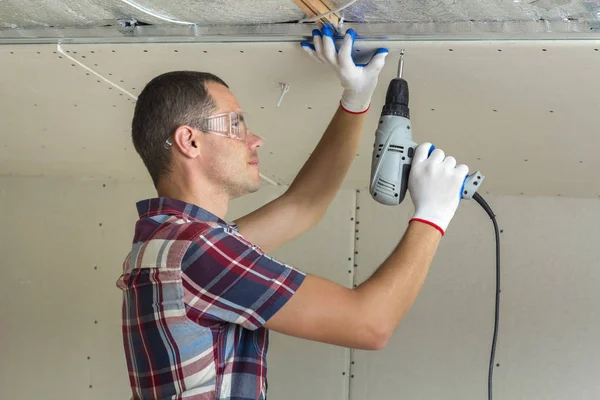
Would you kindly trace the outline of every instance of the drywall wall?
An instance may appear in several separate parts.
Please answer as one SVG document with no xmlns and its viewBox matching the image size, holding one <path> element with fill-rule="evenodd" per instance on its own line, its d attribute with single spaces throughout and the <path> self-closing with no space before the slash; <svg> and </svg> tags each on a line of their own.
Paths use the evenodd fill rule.
<svg viewBox="0 0 600 400">
<path fill-rule="evenodd" d="M 134 223 L 137 218 L 135 202 L 155 195 L 148 179 L 123 181 L 28 177 L 1 177 L 0 182 L 0 202 L 3 211 L 0 215 L 0 252 L 3 256 L 2 269 L 4 275 L 0 282 L 0 398 L 27 400 L 35 398 L 68 400 L 129 398 L 129 388 L 120 327 L 121 293 L 115 284 L 122 271 L 121 265 L 131 243 Z M 303 399 L 346 399 L 349 383 L 349 349 L 273 334 L 268 362 L 270 398 Z M 355 204 L 354 191 L 348 190 L 339 193 L 326 217 L 313 229 L 294 242 L 274 252 L 274 256 L 307 272 L 315 273 L 349 287 L 352 281 L 352 250 Z M 284 189 L 265 186 L 259 192 L 233 202 L 228 216 L 230 220 L 259 207 L 282 193 Z"/>
<path fill-rule="evenodd" d="M 296 43 L 148 44 L 64 45 L 70 60 L 51 45 L 9 46 L 0 47 L 1 105 L 4 129 L 0 151 L 0 186 L 3 230 L 0 245 L 7 277 L 0 282 L 0 344 L 0 395 L 11 398 L 103 399 L 124 397 L 128 393 L 119 327 L 120 297 L 114 285 L 135 219 L 134 201 L 153 194 L 142 165 L 131 146 L 128 132 L 135 96 L 147 80 L 162 72 L 182 68 L 215 71 L 227 80 L 250 115 L 250 123 L 267 141 L 261 152 L 261 171 L 277 183 L 289 183 L 313 149 L 338 104 L 340 90 L 336 75 L 307 59 Z M 597 398 L 598 354 L 593 339 L 598 336 L 597 251 L 598 199 L 596 142 L 599 96 L 594 66 L 600 62 L 597 42 L 472 42 L 370 42 L 367 46 L 407 47 L 406 75 L 411 85 L 413 125 L 417 141 L 429 140 L 488 176 L 484 186 L 503 226 L 504 283 L 495 398 Z M 354 399 L 386 397 L 400 393 L 409 398 L 484 398 L 493 305 L 493 249 L 491 222 L 472 202 L 462 208 L 442 246 L 424 291 L 388 347 L 379 353 L 359 352 L 273 335 L 270 357 L 270 390 L 273 398 L 345 398 L 349 386 Z M 362 188 L 355 208 L 354 190 L 344 190 L 330 209 L 324 223 L 276 255 L 306 271 L 320 273 L 345 285 L 365 279 L 399 238 L 411 208 L 385 209 L 371 202 L 363 189 L 368 180 L 372 134 L 368 127 L 345 185 L 348 189 Z M 375 126 L 388 79 L 395 74 L 395 61 L 385 66 L 366 127 Z M 265 186 L 265 191 L 235 202 L 232 215 L 255 208 L 284 189 Z M 275 106 L 280 93 L 279 81 L 292 85 L 280 108 Z M 343 223 L 352 213 L 357 212 L 357 225 Z M 101 79 L 95 72 L 124 88 L 127 93 Z M 521 193 L 563 197 L 528 197 Z"/>
<path fill-rule="evenodd" d="M 154 195 L 149 181 L 90 180 L 29 177 L 1 177 L 0 182 L 1 222 L 0 251 L 3 255 L 4 278 L 0 282 L 0 357 L 0 397 L 18 400 L 36 398 L 68 400 L 126 398 L 129 392 L 120 334 L 120 293 L 115 286 L 136 218 L 134 201 Z M 480 399 L 486 396 L 487 369 L 493 323 L 494 245 L 491 221 L 475 203 L 464 202 L 444 239 L 421 294 L 386 348 L 377 352 L 358 351 L 296 339 L 272 332 L 269 360 L 270 399 L 350 399 L 410 398 Z M 597 399 L 600 395 L 600 350 L 595 343 L 600 334 L 599 292 L 600 258 L 597 248 L 600 201 L 592 199 L 505 197 L 491 196 L 488 200 L 498 216 L 502 234 L 502 300 L 494 385 L 495 399 Z M 374 203 L 367 193 L 344 190 L 339 193 L 323 221 L 308 233 L 272 254 L 308 272 L 315 273 L 347 286 L 364 281 L 392 250 L 402 235 L 412 209 L 409 202 L 395 209 Z M 227 219 L 234 219 L 275 198 L 284 189 L 265 186 L 257 194 L 233 201 Z"/>
<path fill-rule="evenodd" d="M 490 196 L 488 200 L 496 214 L 501 231 L 501 294 L 500 325 L 494 379 L 494 399 L 560 400 L 565 399 L 591 400 L 600 398 L 600 347 L 596 344 L 600 333 L 600 290 L 600 253 L 597 246 L 599 238 L 597 227 L 600 222 L 600 200 L 583 199 L 512 197 Z M 351 400 L 384 398 L 470 400 L 487 398 L 488 367 L 493 326 L 495 267 L 493 226 L 487 215 L 476 203 L 464 201 L 441 244 L 437 255 L 420 295 L 385 350 L 377 352 L 353 351 Z M 367 194 L 361 191 L 358 200 L 357 283 L 364 281 L 395 247 L 410 216 L 411 206 L 391 208 L 374 203 Z"/>
<path fill-rule="evenodd" d="M 349 381 L 350 349 L 313 342 L 282 335 L 275 332 L 271 334 L 271 341 L 268 360 L 269 399 L 345 399 L 348 395 Z M 355 275 L 353 250 L 356 196 L 354 190 L 342 190 L 337 195 L 325 216 L 318 225 L 303 235 L 272 253 L 274 257 L 292 265 L 308 273 L 315 274 L 350 288 Z M 232 220 L 262 206 L 283 192 L 284 188 L 273 188 L 265 185 L 263 190 L 246 198 L 237 199 L 232 202 L 228 218 Z"/>
</svg>

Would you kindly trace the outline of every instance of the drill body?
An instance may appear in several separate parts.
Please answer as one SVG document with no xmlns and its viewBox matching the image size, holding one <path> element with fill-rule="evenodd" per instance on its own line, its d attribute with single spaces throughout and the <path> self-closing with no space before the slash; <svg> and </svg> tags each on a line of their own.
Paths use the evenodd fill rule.
<svg viewBox="0 0 600 400">
<path fill-rule="evenodd" d="M 417 145 L 412 138 L 410 122 L 408 117 L 393 115 L 382 115 L 379 121 L 373 153 L 370 190 L 371 194 L 378 202 L 388 205 L 396 205 L 402 202 L 406 194 L 413 155 Z"/>
<path fill-rule="evenodd" d="M 385 105 L 384 104 L 376 133 L 372 157 L 370 192 L 373 199 L 382 204 L 389 205 L 398 205 L 403 201 L 406 195 L 412 162 L 417 143 L 413 141 L 410 119 L 408 82 L 401 78 L 402 66 L 402 57 L 398 77 L 393 79 L 388 86 Z M 458 195 L 463 199 L 470 199 L 476 192 L 484 178 L 479 170 L 465 178 L 463 187 Z M 429 154 L 435 149 L 432 145 Z"/>
<path fill-rule="evenodd" d="M 386 96 L 386 101 L 380 117 L 373 150 L 370 187 L 370 193 L 375 200 L 386 205 L 398 205 L 404 200 L 408 186 L 408 180 L 414 152 L 417 145 L 412 138 L 408 101 L 409 97 L 408 84 L 403 78 L 395 78 L 390 82 Z"/>
</svg>

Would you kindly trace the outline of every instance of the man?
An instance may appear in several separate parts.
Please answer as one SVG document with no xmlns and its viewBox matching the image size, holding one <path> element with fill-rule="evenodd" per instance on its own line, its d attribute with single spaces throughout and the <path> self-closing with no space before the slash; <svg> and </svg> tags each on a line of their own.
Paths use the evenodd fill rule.
<svg viewBox="0 0 600 400">
<path fill-rule="evenodd" d="M 159 197 L 137 202 L 138 216 L 132 248 L 124 263 L 118 285 L 123 291 L 123 336 L 131 387 L 134 399 L 264 399 L 266 395 L 266 358 L 269 330 L 306 339 L 358 349 L 382 349 L 419 292 L 439 242 L 459 204 L 459 191 L 469 169 L 437 149 L 428 156 L 431 144 L 420 145 L 415 152 L 409 187 L 416 211 L 400 244 L 370 279 L 352 290 L 278 261 L 266 255 L 314 226 L 325 214 L 353 161 L 370 103 L 387 51 L 381 48 L 367 66 L 356 66 L 350 56 L 356 33 L 348 31 L 337 53 L 330 28 L 314 31 L 313 44 L 303 43 L 304 50 L 336 70 L 344 89 L 340 105 L 322 139 L 284 195 L 232 223 L 224 222 L 229 200 L 259 190 L 260 182 L 257 151 L 263 141 L 246 127 L 241 107 L 225 83 L 212 74 L 193 72 L 170 72 L 154 78 L 144 89 L 137 102 L 132 125 L 133 141 L 153 180 Z"/>
</svg>

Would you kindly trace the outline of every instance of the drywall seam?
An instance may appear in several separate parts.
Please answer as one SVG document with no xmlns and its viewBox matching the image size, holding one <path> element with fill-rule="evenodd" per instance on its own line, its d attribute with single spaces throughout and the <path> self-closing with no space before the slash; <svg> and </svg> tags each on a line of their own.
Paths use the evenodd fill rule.
<svg viewBox="0 0 600 400">
<path fill-rule="evenodd" d="M 128 91 L 100 74 L 68 54 L 63 50 L 60 41 L 57 45 L 57 51 L 70 60 L 75 63 L 104 81 L 110 85 L 121 91 L 136 101 L 137 101 L 138 97 Z M 260 177 L 265 181 L 271 185 L 275 186 L 279 186 L 279 184 L 273 180 L 267 177 L 260 173 Z"/>
<path fill-rule="evenodd" d="M 352 257 L 352 288 L 356 288 L 358 284 L 356 278 L 357 277 L 356 270 L 358 266 L 357 258 L 358 252 L 357 242 L 359 238 L 359 229 L 358 212 L 359 208 L 358 201 L 360 190 L 355 190 L 355 191 L 351 221 L 353 222 L 352 226 L 354 230 L 353 235 L 353 244 L 352 248 L 353 252 Z M 350 353 L 348 369 L 349 373 L 348 382 L 348 400 L 351 400 L 352 396 L 351 390 L 352 386 L 352 380 L 354 377 L 353 367 L 355 362 L 354 357 L 355 353 L 355 349 L 350 349 Z"/>
<path fill-rule="evenodd" d="M 106 78 L 89 67 L 79 61 L 65 52 L 59 42 L 57 45 L 57 51 L 67 58 L 98 77 L 110 85 L 121 91 L 133 99 L 137 101 L 137 97 L 125 89 Z"/>
</svg>

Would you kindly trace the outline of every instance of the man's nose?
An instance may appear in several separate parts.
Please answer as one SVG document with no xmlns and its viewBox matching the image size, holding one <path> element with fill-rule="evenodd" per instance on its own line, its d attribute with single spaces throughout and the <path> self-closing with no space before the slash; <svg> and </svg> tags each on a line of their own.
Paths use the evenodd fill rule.
<svg viewBox="0 0 600 400">
<path fill-rule="evenodd" d="M 248 139 L 248 143 L 250 148 L 255 149 L 253 148 L 258 148 L 262 146 L 264 142 L 262 138 L 254 133 L 253 132 L 249 132 Z"/>
</svg>

